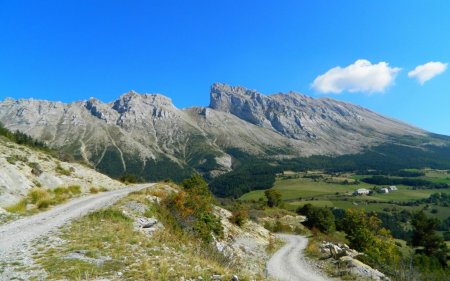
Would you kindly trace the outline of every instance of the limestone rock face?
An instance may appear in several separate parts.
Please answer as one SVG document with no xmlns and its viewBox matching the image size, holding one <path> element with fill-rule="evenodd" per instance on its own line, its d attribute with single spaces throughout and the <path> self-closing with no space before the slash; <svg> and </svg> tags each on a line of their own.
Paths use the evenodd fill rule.
<svg viewBox="0 0 450 281">
<path fill-rule="evenodd" d="M 7 99 L 0 103 L 0 121 L 11 130 L 19 130 L 45 142 L 50 146 L 92 165 L 99 170 L 112 176 L 119 176 L 126 172 L 137 174 L 150 180 L 164 179 L 175 173 L 182 178 L 197 170 L 210 178 L 231 171 L 234 159 L 229 153 L 230 149 L 236 149 L 260 157 L 288 158 L 313 155 L 339 155 L 359 152 L 364 148 L 390 141 L 397 136 L 422 136 L 427 132 L 382 116 L 361 107 L 325 98 L 316 99 L 297 93 L 277 94 L 266 96 L 249 89 L 221 84 L 214 84 L 211 89 L 210 107 L 196 107 L 185 109 L 177 109 L 170 99 L 159 94 L 141 94 L 131 91 L 108 104 L 94 98 L 69 104 L 44 100 L 24 99 L 17 100 Z"/>
<path fill-rule="evenodd" d="M 291 139 L 313 142 L 317 144 L 326 143 L 331 146 L 333 142 L 346 142 L 348 146 L 359 146 L 368 139 L 373 141 L 385 138 L 386 134 L 422 135 L 423 131 L 403 123 L 387 118 L 361 107 L 327 98 L 316 99 L 294 92 L 265 96 L 253 90 L 216 83 L 212 86 L 210 107 L 214 109 L 232 114 L 255 125 L 273 130 Z M 342 152 L 337 146 L 331 150 Z"/>
</svg>

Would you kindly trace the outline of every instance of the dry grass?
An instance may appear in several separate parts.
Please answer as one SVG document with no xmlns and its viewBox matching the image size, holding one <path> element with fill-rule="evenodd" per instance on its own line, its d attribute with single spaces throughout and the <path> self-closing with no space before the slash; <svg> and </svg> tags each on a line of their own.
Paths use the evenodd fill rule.
<svg viewBox="0 0 450 281">
<path fill-rule="evenodd" d="M 63 168 L 60 164 L 56 164 L 58 165 L 55 168 L 55 172 L 60 175 L 64 175 L 67 176 L 71 175 L 72 172 L 70 170 Z"/>
<path fill-rule="evenodd" d="M 13 213 L 22 214 L 26 212 L 27 203 L 27 199 L 24 198 L 15 204 L 5 208 L 6 211 Z"/>
<path fill-rule="evenodd" d="M 44 201 L 50 199 L 50 195 L 48 191 L 46 189 L 38 187 L 33 187 L 28 193 L 28 198 L 30 203 L 33 204 L 37 204 L 41 201 Z"/>
<path fill-rule="evenodd" d="M 38 211 L 47 209 L 51 206 L 61 204 L 69 199 L 79 195 L 81 192 L 81 187 L 77 185 L 72 185 L 67 187 L 58 187 L 52 190 L 45 189 L 40 187 L 35 187 L 29 190 L 27 196 L 15 204 L 6 208 L 7 211 L 13 213 L 27 215 L 33 214 Z M 35 205 L 31 208 L 26 208 L 30 204 Z"/>
<path fill-rule="evenodd" d="M 153 189 L 147 189 L 132 193 L 109 208 L 95 212 L 74 222 L 62 230 L 61 238 L 68 242 L 53 249 L 45 246 L 42 253 L 35 258 L 49 274 L 49 280 L 58 280 L 63 279 L 74 280 L 102 278 L 111 278 L 117 276 L 117 272 L 122 272 L 124 280 L 178 280 L 182 277 L 197 279 L 199 275 L 205 280 L 210 280 L 210 276 L 214 274 L 224 275 L 224 280 L 230 280 L 232 274 L 238 274 L 241 280 L 250 280 L 250 277 L 240 274 L 238 266 L 215 250 L 182 230 L 171 226 L 170 215 L 157 206 L 147 201 L 146 196 L 154 194 Z M 133 230 L 133 223 L 120 209 L 123 204 L 131 200 L 143 203 L 150 207 L 147 216 L 156 216 L 165 225 L 165 229 L 155 233 L 150 238 L 141 232 Z M 89 257 L 97 258 L 107 256 L 111 258 L 101 265 L 64 258 L 70 253 L 76 250 L 85 250 Z M 251 280 L 262 280 L 264 279 L 255 277 Z"/>
</svg>

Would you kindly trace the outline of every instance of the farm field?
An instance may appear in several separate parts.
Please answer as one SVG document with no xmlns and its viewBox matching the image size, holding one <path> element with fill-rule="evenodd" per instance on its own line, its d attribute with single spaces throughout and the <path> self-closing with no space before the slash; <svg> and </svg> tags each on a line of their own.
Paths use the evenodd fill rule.
<svg viewBox="0 0 450 281">
<path fill-rule="evenodd" d="M 414 206 L 407 206 L 396 204 L 428 198 L 431 194 L 439 192 L 450 194 L 450 188 L 442 189 L 413 189 L 412 187 L 404 185 L 397 185 L 398 190 L 386 194 L 380 193 L 374 193 L 369 196 L 355 196 L 351 193 L 360 188 L 372 189 L 375 185 L 362 182 L 361 179 L 368 176 L 348 173 L 333 175 L 318 171 L 303 173 L 286 172 L 278 176 L 274 185 L 273 189 L 279 191 L 285 203 L 285 207 L 290 210 L 294 210 L 308 203 L 322 207 L 334 207 L 346 209 L 350 208 L 361 209 L 368 211 L 381 211 L 384 209 L 392 209 L 413 211 L 423 209 L 429 215 L 443 220 L 450 216 L 450 208 L 441 206 L 427 206 L 427 204 L 422 204 Z M 425 175 L 419 178 L 434 182 L 447 183 L 449 175 L 447 171 L 425 170 Z M 245 194 L 239 199 L 243 201 L 256 201 L 264 197 L 264 190 L 256 190 Z"/>
</svg>

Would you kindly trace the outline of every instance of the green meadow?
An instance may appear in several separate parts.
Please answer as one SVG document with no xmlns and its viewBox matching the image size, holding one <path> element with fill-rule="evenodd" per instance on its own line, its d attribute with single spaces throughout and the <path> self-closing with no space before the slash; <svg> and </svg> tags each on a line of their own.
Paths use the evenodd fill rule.
<svg viewBox="0 0 450 281">
<path fill-rule="evenodd" d="M 369 211 L 380 211 L 394 208 L 398 210 L 406 210 L 411 211 L 423 209 L 430 215 L 438 218 L 442 220 L 450 216 L 450 208 L 439 206 L 427 206 L 427 204 L 421 204 L 417 206 L 405 206 L 400 203 L 429 198 L 431 194 L 439 192 L 450 194 L 450 188 L 442 189 L 414 189 L 409 186 L 401 185 L 395 186 L 399 189 L 386 194 L 382 193 L 373 193 L 372 195 L 354 196 L 353 192 L 360 188 L 372 189 L 375 185 L 362 182 L 360 179 L 368 176 L 360 175 L 355 175 L 351 173 L 335 174 L 331 175 L 320 171 L 300 172 L 302 173 L 286 172 L 277 176 L 273 189 L 280 192 L 285 203 L 286 208 L 290 210 L 294 210 L 301 206 L 310 203 L 316 206 L 325 207 L 335 207 L 345 209 L 351 208 L 362 209 Z M 449 174 L 445 171 L 424 169 L 425 176 L 419 178 L 440 183 L 450 183 Z M 243 201 L 256 201 L 264 198 L 264 190 L 256 190 L 245 194 L 239 199 Z"/>
</svg>

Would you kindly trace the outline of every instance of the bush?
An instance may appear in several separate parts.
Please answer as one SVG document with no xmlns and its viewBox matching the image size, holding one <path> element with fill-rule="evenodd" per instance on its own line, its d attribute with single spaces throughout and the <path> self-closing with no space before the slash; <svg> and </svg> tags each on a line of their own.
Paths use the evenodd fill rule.
<svg viewBox="0 0 450 281">
<path fill-rule="evenodd" d="M 95 194 L 99 192 L 99 189 L 95 188 L 96 187 L 91 187 L 90 189 L 90 193 Z"/>
<path fill-rule="evenodd" d="M 182 185 L 186 190 L 194 189 L 202 190 L 206 192 L 207 192 L 208 188 L 208 186 L 205 180 L 199 174 L 195 174 L 190 177 L 190 178 L 183 180 Z"/>
<path fill-rule="evenodd" d="M 48 198 L 46 199 L 42 199 L 36 202 L 36 205 L 38 209 L 45 209 L 49 207 L 51 205 L 52 201 Z"/>
<path fill-rule="evenodd" d="M 55 172 L 58 174 L 67 176 L 71 175 L 71 171 L 67 169 L 64 169 L 60 164 L 57 164 L 56 168 L 55 166 Z"/>
<path fill-rule="evenodd" d="M 143 182 L 143 179 L 136 176 L 137 175 L 126 173 L 122 174 L 118 179 L 118 180 L 126 184 L 131 184 L 136 183 Z"/>
<path fill-rule="evenodd" d="M 40 201 L 46 200 L 50 199 L 50 195 L 47 190 L 37 187 L 33 187 L 28 193 L 28 197 L 30 201 L 32 204 L 36 204 Z"/>
<path fill-rule="evenodd" d="M 400 254 L 390 233 L 387 229 L 381 227 L 381 220 L 372 215 L 368 215 L 362 210 L 347 209 L 340 223 L 342 230 L 346 233 L 346 237 L 350 243 L 350 247 L 354 248 L 355 250 L 364 252 L 372 263 L 368 264 L 376 267 L 386 265 L 397 264 L 400 258 Z"/>
<path fill-rule="evenodd" d="M 326 208 L 316 207 L 311 204 L 307 204 L 298 208 L 296 212 L 299 214 L 306 216 L 307 220 L 303 224 L 310 228 L 316 228 L 322 232 L 327 233 L 333 232 L 335 229 L 335 218 L 333 214 L 330 209 Z"/>
<path fill-rule="evenodd" d="M 81 193 L 81 187 L 78 185 L 71 185 L 66 188 L 70 191 L 68 192 L 72 193 L 73 195 L 77 195 Z"/>
<path fill-rule="evenodd" d="M 267 199 L 267 205 L 271 208 L 280 206 L 282 204 L 281 195 L 279 191 L 273 189 L 269 189 L 264 192 L 264 193 Z"/>
<path fill-rule="evenodd" d="M 429 257 L 432 257 L 436 259 L 441 263 L 443 267 L 447 266 L 447 257 L 448 249 L 445 243 L 442 238 L 438 235 L 437 231 L 439 226 L 439 220 L 434 218 L 430 218 L 422 211 L 421 211 L 413 215 L 411 222 L 413 229 L 412 245 L 416 247 L 424 247 L 420 251 L 416 251 L 416 253 L 422 253 Z"/>
<path fill-rule="evenodd" d="M 241 209 L 233 212 L 231 218 L 230 216 L 230 221 L 235 224 L 241 227 L 247 222 L 249 217 L 248 212 L 247 210 Z"/>
<path fill-rule="evenodd" d="M 163 201 L 163 206 L 168 209 L 168 210 L 176 220 L 176 224 L 182 229 L 186 229 L 196 236 L 200 238 L 205 242 L 211 242 L 213 239 L 213 235 L 219 237 L 223 237 L 223 227 L 221 223 L 220 218 L 213 214 L 213 199 L 206 183 L 199 175 L 193 175 L 192 177 L 184 181 L 183 182 L 184 190 L 169 196 Z"/>
<path fill-rule="evenodd" d="M 100 221 L 102 220 L 114 222 L 132 222 L 132 219 L 124 215 L 122 211 L 110 208 L 106 209 L 105 209 L 93 212 L 88 215 L 88 219 L 89 218 L 96 221 Z"/>
<path fill-rule="evenodd" d="M 278 219 L 275 223 L 271 223 L 268 221 L 267 220 L 264 224 L 264 227 L 268 230 L 272 232 L 281 232 L 288 233 L 292 232 L 292 231 L 291 227 L 287 224 L 284 224 L 280 221 Z"/>
</svg>

